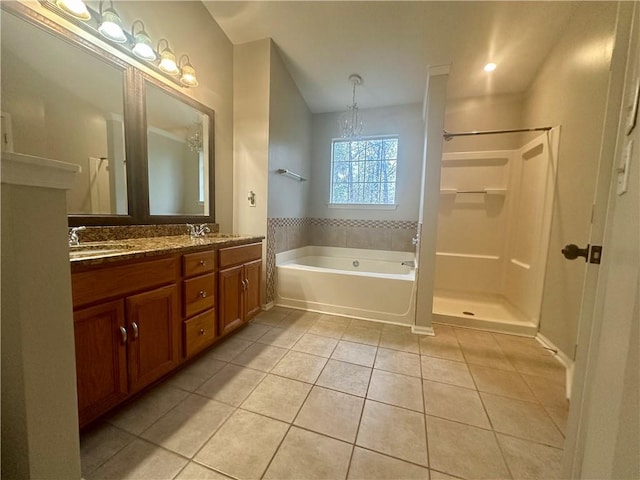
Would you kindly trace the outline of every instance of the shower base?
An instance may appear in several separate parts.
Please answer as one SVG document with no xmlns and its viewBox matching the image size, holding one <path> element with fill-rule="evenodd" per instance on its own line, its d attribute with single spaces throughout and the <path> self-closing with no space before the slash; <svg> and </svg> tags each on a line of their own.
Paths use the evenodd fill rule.
<svg viewBox="0 0 640 480">
<path fill-rule="evenodd" d="M 441 291 L 436 291 L 433 301 L 433 322 L 438 323 L 512 334 L 534 337 L 539 328 L 503 297 L 498 295 L 487 295 L 461 292 Z"/>
</svg>

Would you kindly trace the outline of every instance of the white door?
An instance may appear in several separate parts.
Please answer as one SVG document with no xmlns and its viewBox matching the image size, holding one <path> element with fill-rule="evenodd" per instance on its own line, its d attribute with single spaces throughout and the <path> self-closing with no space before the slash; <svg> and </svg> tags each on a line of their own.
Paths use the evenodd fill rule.
<svg viewBox="0 0 640 480">
<path fill-rule="evenodd" d="M 638 358 L 639 340 L 640 200 L 640 122 L 637 111 L 640 76 L 640 8 L 637 2 L 621 2 L 619 17 L 618 40 L 621 45 L 626 45 L 630 37 L 630 48 L 618 53 L 627 69 L 619 72 L 613 70 L 604 135 L 599 178 L 590 243 L 603 245 L 602 265 L 589 264 L 581 308 L 575 375 L 565 449 L 564 478 L 640 478 L 640 440 L 640 417 L 637 410 L 640 369 Z M 622 103 L 620 96 L 623 84 Z"/>
</svg>

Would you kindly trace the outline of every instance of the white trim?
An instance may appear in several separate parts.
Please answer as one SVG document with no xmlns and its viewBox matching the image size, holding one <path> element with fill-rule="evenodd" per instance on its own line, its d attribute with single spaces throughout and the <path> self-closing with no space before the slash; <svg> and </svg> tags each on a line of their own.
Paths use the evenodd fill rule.
<svg viewBox="0 0 640 480">
<path fill-rule="evenodd" d="M 412 333 L 414 334 L 426 336 L 435 336 L 435 332 L 432 326 L 426 326 L 412 325 L 411 328 Z"/>
<path fill-rule="evenodd" d="M 337 209 L 343 209 L 366 210 L 396 210 L 399 205 L 397 204 L 348 204 L 328 203 L 327 206 L 328 208 Z"/>
<path fill-rule="evenodd" d="M 449 252 L 440 252 L 436 251 L 436 256 L 450 257 L 467 258 L 483 259 L 492 260 L 500 260 L 501 256 L 489 255 L 473 254 L 469 254 Z"/>
<path fill-rule="evenodd" d="M 450 73 L 451 68 L 451 64 L 444 64 L 440 65 L 428 66 L 428 75 L 430 76 L 447 75 Z"/>
<path fill-rule="evenodd" d="M 268 311 L 272 309 L 275 305 L 275 301 L 271 301 L 271 302 L 264 304 L 261 307 L 263 311 Z"/>
<path fill-rule="evenodd" d="M 554 356 L 566 369 L 566 398 L 570 400 L 573 380 L 575 362 L 569 358 L 569 357 L 544 335 L 538 332 L 535 338 L 537 341 L 545 347 L 553 351 L 558 352 Z"/>
<path fill-rule="evenodd" d="M 75 164 L 28 155 L 9 152 L 3 152 L 1 158 L 1 183 L 28 186 L 68 190 L 72 188 L 75 180 L 75 176 L 80 170 L 80 166 Z"/>
</svg>

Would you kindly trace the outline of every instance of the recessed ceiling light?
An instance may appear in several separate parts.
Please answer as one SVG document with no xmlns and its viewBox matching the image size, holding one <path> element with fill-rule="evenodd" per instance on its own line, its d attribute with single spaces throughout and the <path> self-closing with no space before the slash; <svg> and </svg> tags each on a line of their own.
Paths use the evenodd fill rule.
<svg viewBox="0 0 640 480">
<path fill-rule="evenodd" d="M 484 67 L 484 71 L 489 72 L 490 72 L 494 71 L 497 67 L 496 63 L 490 62 L 492 63 L 487 63 Z"/>
</svg>

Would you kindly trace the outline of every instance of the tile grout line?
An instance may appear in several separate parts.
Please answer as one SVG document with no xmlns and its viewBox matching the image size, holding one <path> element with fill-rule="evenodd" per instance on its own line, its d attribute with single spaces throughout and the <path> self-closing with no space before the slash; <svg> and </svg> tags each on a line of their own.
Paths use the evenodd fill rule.
<svg viewBox="0 0 640 480">
<path fill-rule="evenodd" d="M 357 427 L 352 449 L 345 478 L 348 478 L 351 467 L 352 462 L 360 431 L 363 416 L 366 405 L 368 398 L 369 389 L 371 385 L 371 379 L 373 372 L 373 366 L 369 375 L 369 379 L 362 406 L 358 422 L 358 427 Z M 378 347 L 376 347 L 376 351 L 373 362 L 374 366 L 377 359 L 378 351 Z"/>
<path fill-rule="evenodd" d="M 424 409 L 423 419 L 425 431 L 425 442 L 427 462 L 428 472 L 429 479 L 431 479 L 431 462 L 429 444 L 429 433 L 427 418 L 427 407 L 425 389 L 422 364 L 422 360 L 421 355 L 418 355 L 419 360 L 420 376 L 421 391 L 422 397 L 423 411 Z M 419 346 L 420 349 L 420 343 Z"/>
</svg>

